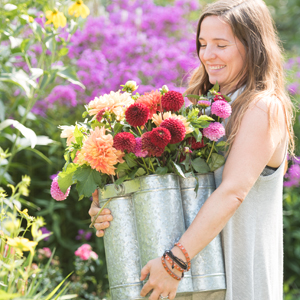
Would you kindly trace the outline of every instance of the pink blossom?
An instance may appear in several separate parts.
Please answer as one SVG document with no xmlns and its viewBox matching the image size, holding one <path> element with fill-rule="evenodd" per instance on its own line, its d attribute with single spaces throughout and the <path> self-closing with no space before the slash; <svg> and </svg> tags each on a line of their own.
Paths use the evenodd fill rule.
<svg viewBox="0 0 300 300">
<path fill-rule="evenodd" d="M 149 151 L 143 151 L 142 148 L 142 140 L 143 139 L 139 138 L 134 139 L 136 140 L 136 144 L 135 148 L 133 152 L 137 157 L 143 157 L 147 156 L 148 152 Z"/>
<path fill-rule="evenodd" d="M 75 255 L 79 257 L 83 260 L 88 260 L 90 258 L 94 259 L 94 260 L 98 258 L 98 256 L 93 250 L 92 252 L 92 247 L 88 244 L 84 244 L 78 248 L 75 252 Z"/>
<path fill-rule="evenodd" d="M 214 123 L 210 123 L 209 127 L 203 129 L 203 135 L 212 141 L 218 141 L 221 137 L 225 135 L 225 129 L 223 125 L 221 123 L 217 122 L 212 122 Z"/>
<path fill-rule="evenodd" d="M 51 186 L 51 190 L 50 188 L 51 195 L 55 200 L 60 201 L 65 200 L 69 194 L 70 190 L 70 186 L 67 190 L 65 194 L 61 191 L 57 180 L 58 180 L 58 176 L 56 176 L 53 180 Z"/>
<path fill-rule="evenodd" d="M 198 105 L 202 108 L 206 108 L 210 106 L 211 105 L 210 101 L 204 100 L 200 100 L 199 102 L 198 100 Z"/>
<path fill-rule="evenodd" d="M 211 107 L 211 113 L 221 118 L 227 118 L 231 115 L 232 111 L 231 105 L 226 102 L 222 100 L 218 100 L 214 102 Z"/>
</svg>

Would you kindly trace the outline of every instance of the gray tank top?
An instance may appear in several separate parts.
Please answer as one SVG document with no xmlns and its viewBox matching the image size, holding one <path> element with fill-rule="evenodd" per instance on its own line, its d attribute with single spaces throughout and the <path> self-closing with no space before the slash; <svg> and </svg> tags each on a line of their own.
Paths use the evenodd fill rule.
<svg viewBox="0 0 300 300">
<path fill-rule="evenodd" d="M 221 236 L 225 265 L 227 291 L 223 291 L 202 293 L 193 296 L 193 300 L 283 300 L 283 210 L 282 206 L 283 196 L 283 180 L 285 161 L 283 161 L 279 167 L 274 171 L 266 167 L 253 186 L 243 202 L 221 232 Z M 216 184 L 217 188 L 221 183 L 224 166 L 214 172 Z M 230 97 L 234 100 L 240 91 L 238 91 Z"/>
</svg>

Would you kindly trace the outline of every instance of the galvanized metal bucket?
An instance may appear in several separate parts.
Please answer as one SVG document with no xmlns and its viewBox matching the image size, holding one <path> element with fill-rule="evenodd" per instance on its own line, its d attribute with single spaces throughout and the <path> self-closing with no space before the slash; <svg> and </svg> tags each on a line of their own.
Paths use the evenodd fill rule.
<svg viewBox="0 0 300 300">
<path fill-rule="evenodd" d="M 193 292 L 197 292 L 217 290 L 226 290 L 224 262 L 221 243 L 220 234 L 217 237 L 192 259 L 191 266 L 193 285 Z M 200 174 L 196 175 L 199 185 L 198 191 L 196 197 L 195 189 L 197 181 L 194 177 L 180 178 L 180 183 L 183 207 L 186 229 L 190 226 L 193 221 L 206 200 L 212 193 L 215 189 L 215 181 L 213 172 L 206 174 Z"/>
<path fill-rule="evenodd" d="M 197 199 L 193 191 L 195 184 L 192 179 L 188 178 L 179 181 L 179 176 L 172 174 L 165 175 L 152 175 L 140 177 L 130 181 L 124 182 L 121 186 L 109 185 L 99 192 L 100 207 L 110 198 L 114 197 L 107 206 L 111 211 L 114 218 L 104 236 L 104 241 L 110 287 L 112 300 L 127 300 L 148 299 L 140 296 L 143 283 L 139 281 L 141 268 L 150 260 L 161 256 L 166 249 L 171 249 L 176 241 L 178 241 L 200 209 L 203 203 L 214 189 L 211 180 L 207 181 L 208 187 L 207 192 L 198 193 Z M 181 300 L 206 299 L 199 296 L 199 291 L 217 290 L 226 287 L 221 282 L 221 274 L 217 275 L 216 270 L 222 270 L 214 267 L 209 268 L 209 264 L 215 265 L 211 258 L 222 253 L 221 245 L 217 241 L 204 256 L 198 255 L 192 261 L 192 269 L 186 273 L 184 279 L 180 282 L 175 299 Z M 209 259 L 209 261 L 199 263 L 198 256 L 202 259 Z M 198 187 L 204 191 L 205 181 Z M 223 262 L 217 258 L 217 263 L 223 266 Z M 202 202 L 201 206 L 194 204 Z M 209 255 L 210 250 L 214 253 Z M 224 274 L 224 270 L 222 271 L 218 272 Z"/>
</svg>

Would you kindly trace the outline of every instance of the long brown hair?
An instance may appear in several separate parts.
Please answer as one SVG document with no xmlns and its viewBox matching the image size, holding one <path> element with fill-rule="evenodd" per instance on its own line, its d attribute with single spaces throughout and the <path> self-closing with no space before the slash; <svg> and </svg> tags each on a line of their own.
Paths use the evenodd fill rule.
<svg viewBox="0 0 300 300">
<path fill-rule="evenodd" d="M 289 151 L 292 155 L 294 151 L 293 114 L 293 105 L 285 89 L 283 66 L 282 48 L 276 33 L 274 23 L 270 15 L 268 8 L 262 0 L 219 0 L 217 2 L 207 5 L 199 19 L 196 38 L 198 58 L 199 57 L 200 43 L 198 39 L 200 32 L 200 27 L 204 18 L 208 16 L 217 16 L 230 25 L 235 37 L 241 41 L 245 48 L 246 56 L 242 70 L 247 70 L 237 75 L 235 84 L 235 89 L 245 86 L 243 91 L 232 104 L 232 114 L 226 125 L 226 133 L 229 144 L 229 151 L 239 129 L 243 116 L 252 103 L 256 100 L 266 97 L 269 99 L 274 99 L 274 95 L 281 103 L 285 114 L 286 127 L 289 134 Z M 200 60 L 200 66 L 195 69 L 190 79 L 189 86 L 187 90 L 187 94 L 206 94 L 212 86 L 204 66 Z M 271 129 L 278 128 L 278 119 L 274 110 L 270 109 L 272 102 L 270 102 L 269 109 L 269 124 Z M 225 87 L 233 93 L 232 87 Z"/>
</svg>

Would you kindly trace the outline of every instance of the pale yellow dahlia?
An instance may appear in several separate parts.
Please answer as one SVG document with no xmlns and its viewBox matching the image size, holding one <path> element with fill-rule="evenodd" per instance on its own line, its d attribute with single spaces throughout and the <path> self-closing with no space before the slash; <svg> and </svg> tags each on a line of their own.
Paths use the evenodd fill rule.
<svg viewBox="0 0 300 300">
<path fill-rule="evenodd" d="M 62 129 L 62 132 L 60 136 L 62 138 L 67 138 L 67 146 L 70 146 L 72 142 L 75 142 L 74 132 L 75 128 L 75 126 L 71 125 L 73 126 L 59 126 L 60 129 Z"/>
<path fill-rule="evenodd" d="M 71 15 L 75 14 L 73 15 L 76 17 L 82 16 L 80 17 L 85 18 L 90 14 L 90 11 L 88 7 L 84 4 L 82 0 L 78 0 L 69 7 L 68 12 Z"/>
<path fill-rule="evenodd" d="M 55 7 L 53 11 L 47 11 L 46 14 L 46 18 L 48 19 L 46 23 L 45 24 L 47 25 L 53 23 L 53 24 L 55 28 L 62 27 L 62 28 L 66 26 L 66 18 L 63 13 L 58 11 Z"/>
<path fill-rule="evenodd" d="M 155 125 L 159 127 L 162 122 L 162 121 L 167 119 L 171 117 L 178 119 L 182 121 L 186 129 L 186 134 L 193 132 L 193 129 L 189 126 L 190 124 L 184 116 L 180 115 L 173 114 L 170 112 L 167 112 L 163 113 L 163 120 L 161 113 L 155 114 L 152 119 Z"/>
<path fill-rule="evenodd" d="M 7 239 L 7 244 L 15 248 L 20 255 L 22 255 L 22 252 L 27 251 L 29 251 L 33 253 L 34 249 L 34 248 L 38 243 L 33 241 L 29 241 L 27 238 L 17 237 L 13 238 L 6 237 Z"/>
<path fill-rule="evenodd" d="M 103 173 L 110 175 L 115 175 L 115 171 L 116 167 L 113 167 L 118 163 L 124 163 L 123 157 L 125 153 L 119 150 L 116 150 L 113 146 L 114 141 L 112 135 L 108 134 L 106 136 L 104 127 L 96 127 L 91 133 L 89 137 L 84 141 L 82 148 L 78 156 L 78 160 L 76 160 L 76 163 L 82 164 L 87 162 L 91 167 L 91 168 Z"/>
<path fill-rule="evenodd" d="M 109 93 L 111 94 L 104 94 L 103 96 L 97 97 L 88 104 L 88 111 L 90 116 L 94 116 L 95 119 L 97 115 L 101 110 L 103 110 L 108 111 L 115 114 L 118 121 L 122 120 L 124 118 L 126 109 L 132 104 L 134 103 L 134 100 L 132 99 L 130 94 L 126 92 L 122 93 L 120 91 L 114 92 L 113 91 Z"/>
</svg>

